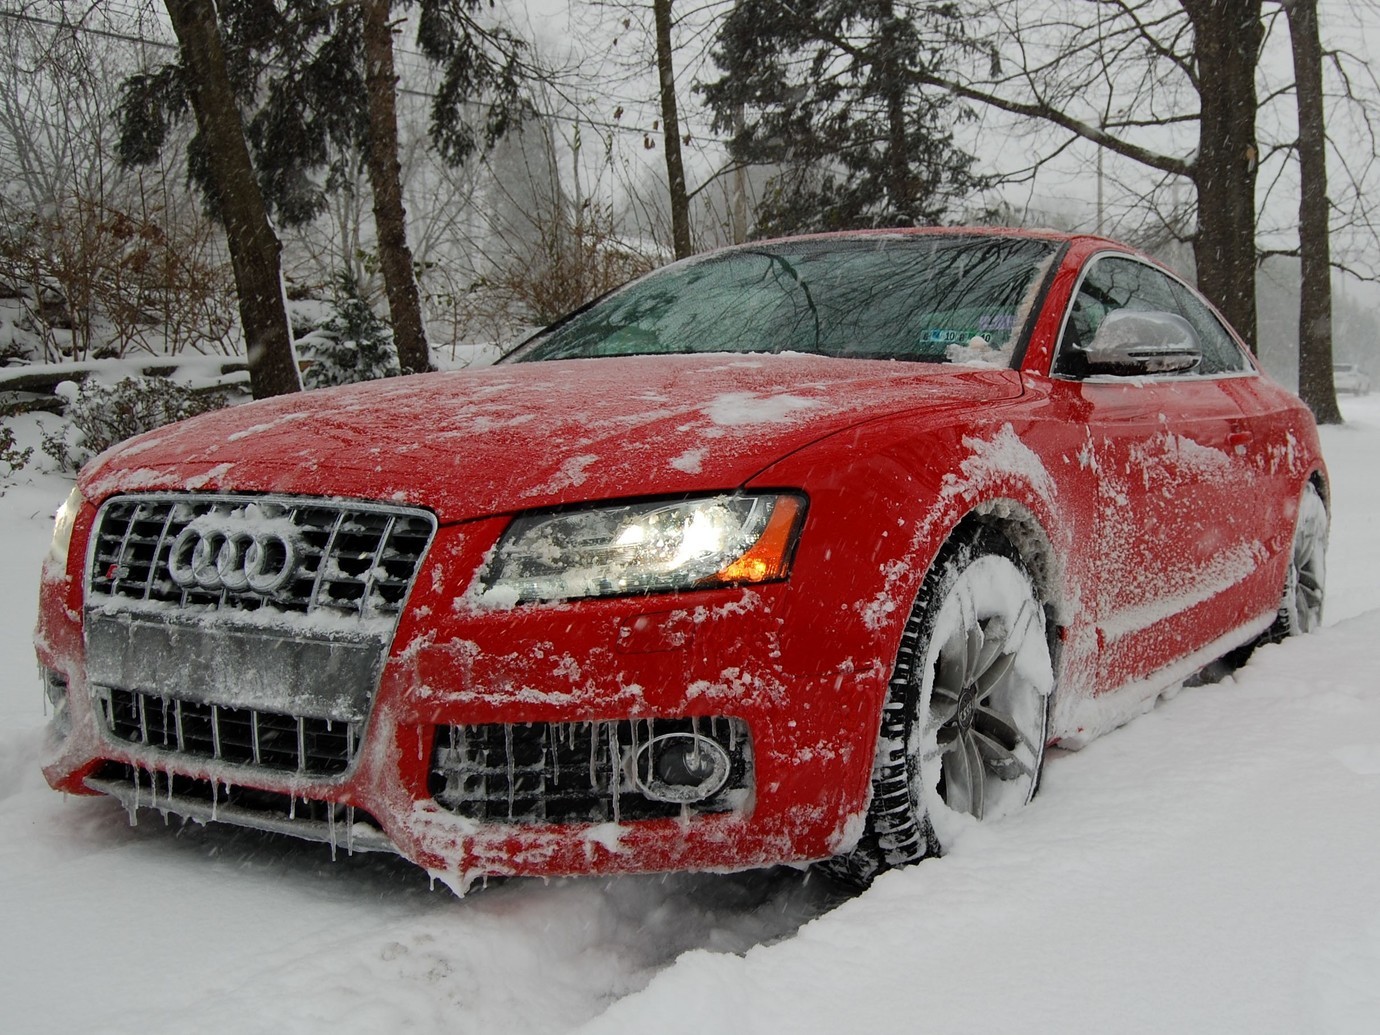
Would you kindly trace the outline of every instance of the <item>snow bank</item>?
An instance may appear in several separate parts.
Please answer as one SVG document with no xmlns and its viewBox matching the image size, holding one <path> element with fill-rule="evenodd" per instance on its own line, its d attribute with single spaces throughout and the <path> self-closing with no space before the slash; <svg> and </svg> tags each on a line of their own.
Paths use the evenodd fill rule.
<svg viewBox="0 0 1380 1035">
<path fill-rule="evenodd" d="M 1189 691 L 1076 754 L 1054 753 L 1041 794 L 1026 810 L 998 825 L 968 828 L 945 859 L 886 875 L 867 894 L 812 922 L 787 942 L 753 949 L 742 960 L 702 951 L 685 955 L 641 993 L 623 999 L 582 1031 L 761 1032 L 913 1031 L 918 1018 L 932 1031 L 1301 1032 L 1371 1032 L 1380 1013 L 1380 873 L 1373 861 L 1380 844 L 1380 691 L 1371 673 L 1380 615 L 1374 611 L 1301 641 L 1263 650 L 1233 681 Z"/>
</svg>

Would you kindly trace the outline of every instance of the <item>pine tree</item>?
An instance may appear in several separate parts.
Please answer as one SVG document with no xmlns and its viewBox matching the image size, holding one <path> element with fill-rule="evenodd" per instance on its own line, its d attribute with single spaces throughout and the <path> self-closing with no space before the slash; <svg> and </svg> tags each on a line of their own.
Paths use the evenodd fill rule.
<svg viewBox="0 0 1380 1035">
<path fill-rule="evenodd" d="M 942 59 L 949 47 L 969 45 L 952 4 L 899 5 L 889 0 L 740 0 L 720 28 L 714 58 L 724 76 L 700 88 L 715 114 L 715 129 L 732 132 L 731 155 L 739 163 L 777 166 L 757 216 L 756 235 L 816 230 L 931 224 L 941 221 L 954 202 L 986 187 L 989 181 L 974 172 L 974 157 L 955 145 L 952 126 L 969 112 L 945 93 L 920 88 L 918 73 Z"/>
</svg>

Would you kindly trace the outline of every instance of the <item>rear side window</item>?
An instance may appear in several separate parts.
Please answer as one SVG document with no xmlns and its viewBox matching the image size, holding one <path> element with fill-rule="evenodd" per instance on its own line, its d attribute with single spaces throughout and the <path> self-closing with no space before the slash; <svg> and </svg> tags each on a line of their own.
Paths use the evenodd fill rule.
<svg viewBox="0 0 1380 1035">
<path fill-rule="evenodd" d="M 1247 361 L 1236 341 L 1212 311 L 1195 292 L 1181 284 L 1171 281 L 1180 312 L 1190 323 L 1198 333 L 1203 359 L 1197 373 L 1208 374 L 1243 371 L 1247 368 Z"/>
</svg>

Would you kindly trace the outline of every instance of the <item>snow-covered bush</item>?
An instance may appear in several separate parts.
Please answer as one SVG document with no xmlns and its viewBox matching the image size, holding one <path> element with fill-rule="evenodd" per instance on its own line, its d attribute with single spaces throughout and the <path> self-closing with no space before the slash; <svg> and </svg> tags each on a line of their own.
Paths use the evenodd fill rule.
<svg viewBox="0 0 1380 1035">
<path fill-rule="evenodd" d="M 55 431 L 44 430 L 41 448 L 65 470 L 75 471 L 89 459 L 110 446 L 141 433 L 176 421 L 224 406 L 226 401 L 221 393 L 196 392 L 165 377 L 127 377 L 113 384 L 88 381 L 78 385 L 65 381 L 56 392 L 66 400 L 65 420 Z"/>
<path fill-rule="evenodd" d="M 539 240 L 531 242 L 525 251 L 514 254 L 497 270 L 475 282 L 472 320 L 482 327 L 494 324 L 542 327 L 620 285 L 659 266 L 669 259 L 635 242 L 625 241 L 616 232 L 611 208 L 591 207 L 581 210 L 574 219 L 561 218 L 551 225 L 541 224 Z M 488 314 L 478 311 L 488 307 Z"/>
<path fill-rule="evenodd" d="M 0 272 L 0 367 L 27 362 L 42 354 L 41 337 L 33 330 L 28 306 L 21 290 L 5 279 Z"/>
<path fill-rule="evenodd" d="M 310 363 L 303 375 L 304 387 L 319 388 L 399 375 L 401 371 L 391 328 L 360 295 L 351 277 L 341 277 L 338 296 L 330 306 L 326 318 L 297 340 L 296 346 L 299 356 Z"/>
<path fill-rule="evenodd" d="M 32 447 L 19 448 L 12 428 L 0 423 L 0 494 L 9 483 L 10 478 L 27 464 L 33 453 Z M 9 416 L 9 410 L 0 411 L 0 416 Z"/>
<path fill-rule="evenodd" d="M 215 225 L 187 207 L 169 203 L 155 188 L 152 195 L 66 194 L 38 210 L 0 199 L 0 356 L 8 349 L 18 359 L 21 345 L 32 359 L 80 360 L 124 356 L 132 351 L 176 354 L 184 350 L 229 352 L 238 340 L 230 268 L 222 253 Z"/>
</svg>

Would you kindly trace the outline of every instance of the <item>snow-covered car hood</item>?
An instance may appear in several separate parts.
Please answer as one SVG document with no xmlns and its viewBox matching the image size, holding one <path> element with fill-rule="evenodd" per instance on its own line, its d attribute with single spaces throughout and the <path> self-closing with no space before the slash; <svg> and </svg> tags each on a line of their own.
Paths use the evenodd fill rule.
<svg viewBox="0 0 1380 1035">
<path fill-rule="evenodd" d="M 271 399 L 206 415 L 139 436 L 101 455 L 82 473 L 83 494 L 98 500 L 116 491 L 201 490 L 264 491 L 381 499 L 430 507 L 445 522 L 573 501 L 737 487 L 791 451 L 859 423 L 889 414 L 967 406 L 1020 394 L 1019 375 L 1006 369 L 833 359 L 814 356 L 713 354 L 529 363 L 386 380 Z"/>
</svg>

